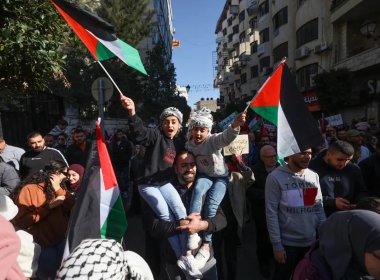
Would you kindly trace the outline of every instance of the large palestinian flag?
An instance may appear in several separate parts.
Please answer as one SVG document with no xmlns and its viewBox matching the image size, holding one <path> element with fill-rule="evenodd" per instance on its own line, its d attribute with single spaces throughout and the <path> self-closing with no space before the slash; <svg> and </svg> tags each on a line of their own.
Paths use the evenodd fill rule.
<svg viewBox="0 0 380 280">
<path fill-rule="evenodd" d="M 102 61 L 112 58 L 116 56 L 129 66 L 137 70 L 146 75 L 147 74 L 137 50 L 116 37 L 114 29 L 112 25 L 95 15 L 83 9 L 77 4 L 68 2 L 67 0 L 50 0 L 59 12 L 86 46 L 95 58 L 97 60 Z"/>
<path fill-rule="evenodd" d="M 263 85 L 251 103 L 250 106 L 256 113 L 277 126 L 277 152 L 279 157 L 282 158 L 305 150 L 309 148 L 317 146 L 323 142 L 316 121 L 308 110 L 303 98 L 298 89 L 294 78 L 291 74 L 287 65 L 283 62 L 279 66 Z"/>
<path fill-rule="evenodd" d="M 64 257 L 66 257 L 74 248 L 80 244 L 83 239 L 94 238 L 114 239 L 120 242 L 127 229 L 127 222 L 117 182 L 99 124 L 98 122 L 96 125 L 96 140 L 93 144 L 82 183 L 78 195 L 75 206 L 71 214 L 71 218 L 68 233 Z"/>
</svg>

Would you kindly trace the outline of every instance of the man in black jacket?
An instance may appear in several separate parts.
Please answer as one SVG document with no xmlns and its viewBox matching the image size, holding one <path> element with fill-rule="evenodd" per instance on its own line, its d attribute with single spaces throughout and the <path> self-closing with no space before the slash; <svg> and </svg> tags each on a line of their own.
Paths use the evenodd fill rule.
<svg viewBox="0 0 380 280">
<path fill-rule="evenodd" d="M 279 165 L 277 161 L 277 154 L 275 148 L 270 145 L 264 145 L 260 150 L 260 161 L 253 166 L 252 170 L 255 177 L 255 181 L 247 191 L 247 197 L 251 207 L 251 212 L 252 218 L 255 222 L 256 234 L 256 252 L 259 264 L 260 272 L 265 279 L 269 278 L 271 274 L 271 267 L 274 262 L 272 247 L 269 239 L 269 235 L 267 227 L 265 209 L 265 185 L 268 174 L 274 170 Z"/>
<path fill-rule="evenodd" d="M 327 217 L 336 211 L 353 209 L 357 206 L 355 204 L 363 197 L 368 196 L 367 191 L 360 168 L 350 162 L 353 157 L 354 151 L 352 145 L 344 141 L 337 140 L 331 144 L 327 150 L 323 150 L 319 155 L 310 162 L 309 167 L 318 174 L 323 198 L 323 204 L 325 211 Z"/>
<path fill-rule="evenodd" d="M 156 277 L 161 277 L 158 279 L 186 279 L 186 277 L 177 265 L 177 259 L 174 252 L 170 246 L 167 239 L 168 237 L 185 231 L 190 233 L 205 232 L 213 233 L 220 230 L 226 226 L 226 219 L 223 213 L 219 208 L 215 217 L 204 220 L 198 215 L 189 215 L 186 220 L 168 222 L 159 219 L 155 215 L 152 209 L 148 206 L 144 204 L 143 211 L 143 226 L 147 233 L 146 246 L 147 250 L 146 254 L 148 263 Z M 184 151 L 177 154 L 174 165 L 176 176 L 172 182 L 179 194 L 187 210 L 189 209 L 196 173 L 196 169 L 194 156 L 188 152 Z M 212 248 L 211 249 L 211 256 L 202 272 L 204 280 L 217 280 L 216 268 Z"/>
</svg>

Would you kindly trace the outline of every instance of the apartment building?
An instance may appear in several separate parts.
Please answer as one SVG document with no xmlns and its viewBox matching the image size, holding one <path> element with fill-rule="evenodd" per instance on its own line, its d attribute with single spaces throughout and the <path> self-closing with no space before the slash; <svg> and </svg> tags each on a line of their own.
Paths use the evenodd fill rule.
<svg viewBox="0 0 380 280">
<path fill-rule="evenodd" d="M 195 106 L 195 110 L 199 110 L 204 107 L 206 107 L 212 111 L 212 112 L 216 112 L 219 108 L 219 107 L 217 104 L 217 100 L 213 98 L 202 98 L 194 104 L 196 107 Z"/>
<path fill-rule="evenodd" d="M 251 99 L 283 57 L 287 57 L 287 64 L 295 75 L 300 90 L 304 97 L 310 111 L 320 111 L 315 89 L 314 77 L 320 72 L 346 67 L 355 74 L 355 91 L 362 95 L 366 92 L 371 95 L 368 102 L 363 106 L 341 110 L 348 117 L 357 117 L 364 116 L 377 118 L 379 110 L 376 95 L 380 96 L 380 42 L 379 38 L 380 4 L 379 0 L 239 0 L 227 0 L 216 26 L 217 58 L 217 74 L 214 81 L 214 86 L 220 89 L 220 104 L 223 109 L 227 104 Z"/>
<path fill-rule="evenodd" d="M 175 32 L 173 25 L 173 16 L 172 9 L 171 0 L 150 0 L 149 4 L 149 8 L 155 11 L 155 17 L 154 22 L 157 23 L 153 26 L 154 30 L 151 37 L 145 39 L 139 43 L 138 49 L 140 50 L 140 54 L 144 62 L 146 56 L 146 51 L 152 50 L 161 39 L 165 46 L 165 57 L 167 58 L 167 62 L 171 64 L 172 53 L 172 49 L 173 35 Z"/>
</svg>

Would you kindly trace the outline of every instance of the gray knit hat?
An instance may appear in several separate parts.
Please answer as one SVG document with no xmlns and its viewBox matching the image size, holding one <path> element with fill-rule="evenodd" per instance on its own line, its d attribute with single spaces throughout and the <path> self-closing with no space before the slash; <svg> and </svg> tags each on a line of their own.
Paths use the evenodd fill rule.
<svg viewBox="0 0 380 280">
<path fill-rule="evenodd" d="M 211 113 L 211 110 L 206 107 L 204 107 L 199 110 L 192 113 L 190 117 L 190 120 L 188 130 L 188 139 L 190 139 L 191 133 L 192 128 L 197 127 L 207 128 L 210 134 L 213 124 L 213 117 Z"/>
<path fill-rule="evenodd" d="M 177 108 L 173 107 L 169 107 L 165 109 L 164 109 L 160 116 L 160 120 L 161 122 L 166 118 L 170 116 L 174 116 L 178 119 L 180 124 L 182 124 L 183 119 L 183 115 Z"/>
</svg>

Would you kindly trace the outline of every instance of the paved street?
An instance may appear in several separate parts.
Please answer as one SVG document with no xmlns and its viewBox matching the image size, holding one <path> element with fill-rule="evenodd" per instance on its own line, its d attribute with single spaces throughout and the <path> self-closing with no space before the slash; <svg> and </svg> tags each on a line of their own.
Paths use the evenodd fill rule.
<svg viewBox="0 0 380 280">
<path fill-rule="evenodd" d="M 257 261 L 255 253 L 255 243 L 254 245 L 255 236 L 254 225 L 250 222 L 246 227 L 244 233 L 244 241 L 242 246 L 239 251 L 238 258 L 237 279 L 242 280 L 250 280 L 255 279 L 259 280 L 263 279 L 258 272 Z M 141 216 L 137 215 L 128 218 L 129 228 L 128 226 L 127 240 L 126 244 L 128 249 L 134 251 L 138 253 L 144 257 L 145 248 L 144 243 L 145 234 L 142 228 L 141 220 Z"/>
</svg>

